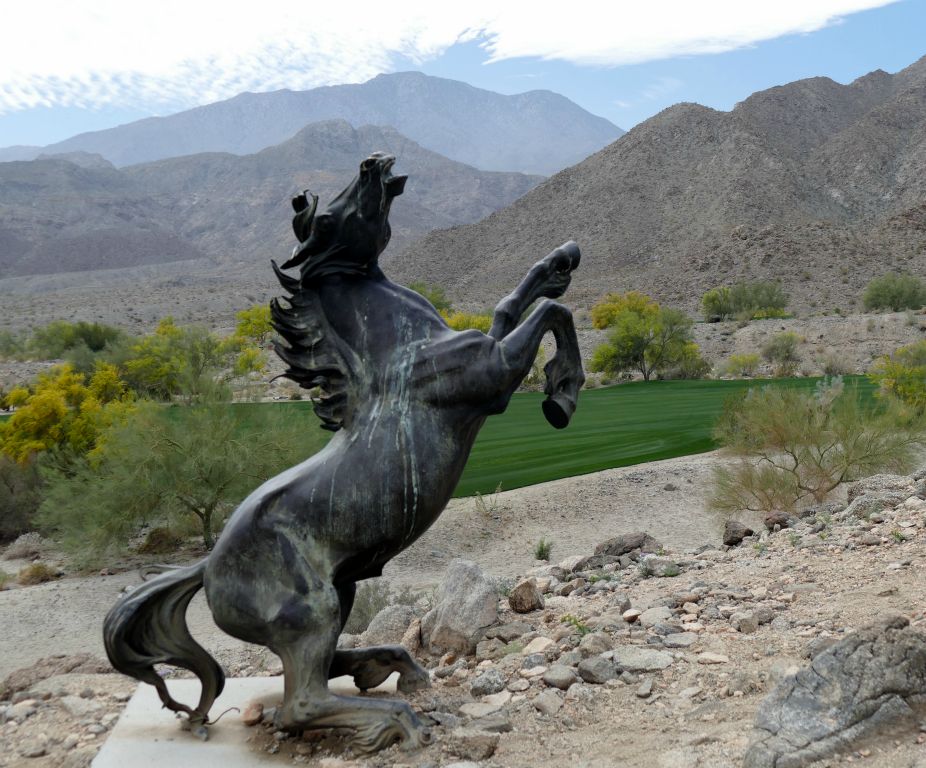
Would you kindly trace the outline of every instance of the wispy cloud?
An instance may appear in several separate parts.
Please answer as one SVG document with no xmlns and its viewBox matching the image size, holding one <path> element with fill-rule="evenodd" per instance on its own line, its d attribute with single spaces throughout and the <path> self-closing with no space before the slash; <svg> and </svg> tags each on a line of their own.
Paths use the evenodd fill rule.
<svg viewBox="0 0 926 768">
<path fill-rule="evenodd" d="M 422 63 L 437 56 L 457 42 L 479 40 L 492 62 L 521 56 L 563 60 L 582 65 L 613 66 L 681 55 L 721 52 L 783 35 L 815 31 L 853 12 L 888 4 L 894 0 L 778 0 L 774 3 L 745 3 L 740 0 L 650 0 L 646 2 L 573 2 L 565 9 L 521 0 L 470 0 L 436 10 L 431 0 L 394 0 L 386 5 L 360 0 L 347 3 L 324 0 L 309 3 L 275 0 L 247 3 L 212 0 L 159 0 L 155 2 L 49 0 L 41 3 L 4 3 L 0 33 L 0 114 L 32 107 L 62 105 L 88 107 L 115 104 L 157 108 L 190 106 L 225 98 L 245 90 L 301 89 L 332 83 L 359 82 L 395 67 L 399 59 Z"/>
</svg>

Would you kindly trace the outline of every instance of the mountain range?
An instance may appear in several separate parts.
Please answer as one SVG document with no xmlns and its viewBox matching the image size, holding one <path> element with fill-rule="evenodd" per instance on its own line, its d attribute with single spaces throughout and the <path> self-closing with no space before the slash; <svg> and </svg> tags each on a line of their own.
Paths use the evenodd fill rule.
<svg viewBox="0 0 926 768">
<path fill-rule="evenodd" d="M 433 232 L 402 253 L 385 260 L 386 269 L 399 280 L 420 280 L 444 285 L 455 300 L 471 306 L 485 306 L 500 286 L 512 286 L 531 262 L 569 238 L 581 245 L 584 256 L 569 293 L 572 301 L 588 305 L 606 292 L 637 289 L 693 311 L 703 290 L 738 280 L 781 279 L 791 293 L 793 310 L 849 309 L 856 304 L 867 281 L 889 270 L 926 271 L 926 56 L 895 75 L 877 70 L 845 86 L 823 77 L 807 79 L 754 94 L 726 113 L 688 102 L 668 108 L 577 165 L 557 173 L 511 205 L 474 224 Z"/>
<path fill-rule="evenodd" d="M 252 155 L 204 153 L 118 169 L 98 155 L 77 152 L 30 161 L 0 163 L 0 277 L 119 268 L 200 259 L 216 262 L 251 261 L 266 265 L 269 258 L 283 258 L 295 242 L 290 226 L 290 197 L 307 187 L 320 196 L 322 206 L 336 195 L 357 172 L 360 160 L 376 149 L 392 152 L 400 159 L 397 167 L 411 176 L 405 194 L 392 215 L 393 249 L 397 251 L 432 229 L 476 221 L 530 190 L 542 177 L 513 173 L 480 171 L 427 150 L 390 128 L 364 126 L 356 129 L 343 120 L 312 123 L 285 142 Z"/>
<path fill-rule="evenodd" d="M 243 93 L 233 98 L 166 116 L 147 118 L 105 130 L 84 133 L 45 147 L 18 146 L 0 149 L 0 162 L 34 159 L 40 155 L 79 152 L 97 153 L 118 167 L 205 152 L 251 154 L 287 140 L 310 123 L 342 118 L 355 127 L 369 124 L 390 126 L 420 145 L 456 161 L 481 169 L 548 175 L 577 162 L 619 137 L 624 132 L 604 118 L 594 116 L 560 94 L 539 90 L 507 96 L 453 80 L 429 76 L 417 71 L 380 75 L 364 83 L 321 87 L 304 91 L 281 90 L 267 93 Z"/>
</svg>

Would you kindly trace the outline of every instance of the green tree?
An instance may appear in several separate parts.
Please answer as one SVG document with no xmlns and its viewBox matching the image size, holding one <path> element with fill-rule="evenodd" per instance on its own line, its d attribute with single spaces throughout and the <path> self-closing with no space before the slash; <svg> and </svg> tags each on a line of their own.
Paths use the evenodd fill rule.
<svg viewBox="0 0 926 768">
<path fill-rule="evenodd" d="M 6 455 L 0 454 L 0 542 L 8 541 L 33 528 L 33 518 L 41 500 L 40 481 L 35 459 L 31 459 L 21 463 L 15 461 Z"/>
<path fill-rule="evenodd" d="M 233 357 L 241 350 L 241 343 L 233 337 L 225 341 L 201 326 L 178 326 L 170 316 L 159 323 L 154 333 L 141 338 L 131 348 L 131 356 L 125 362 L 125 378 L 139 394 L 161 400 L 169 400 L 180 395 L 186 402 L 229 396 L 225 380 L 227 371 L 233 364 Z"/>
<path fill-rule="evenodd" d="M 730 319 L 735 314 L 731 294 L 731 289 L 726 286 L 723 286 L 711 289 L 704 293 L 701 300 L 701 305 L 703 316 L 707 322 L 717 322 Z"/>
<path fill-rule="evenodd" d="M 79 321 L 75 323 L 62 320 L 57 320 L 35 330 L 28 342 L 28 348 L 31 355 L 45 359 L 63 359 L 69 351 L 81 348 L 97 353 L 114 344 L 125 335 L 122 331 L 115 327 L 93 322 Z"/>
<path fill-rule="evenodd" d="M 293 419 L 291 411 L 274 406 L 257 428 L 242 428 L 242 406 L 210 401 L 187 406 L 163 407 L 150 402 L 141 404 L 127 423 L 115 424 L 104 433 L 100 449 L 64 471 L 54 468 L 45 470 L 46 494 L 37 518 L 40 525 L 86 563 L 95 563 L 105 555 L 123 551 L 142 525 L 165 525 L 174 529 L 196 529 L 209 549 L 225 517 L 246 494 L 264 480 L 312 454 L 319 445 L 302 419 Z"/>
<path fill-rule="evenodd" d="M 452 305 L 445 292 L 444 288 L 440 286 L 430 286 L 420 281 L 416 281 L 409 284 L 408 288 L 420 294 L 425 298 L 443 315 L 449 314 L 452 310 Z"/>
<path fill-rule="evenodd" d="M 114 422 L 124 419 L 133 406 L 131 394 L 113 366 L 101 363 L 89 382 L 69 365 L 65 363 L 39 375 L 32 389 L 16 388 L 7 395 L 5 403 L 17 409 L 9 419 L 0 423 L 0 451 L 21 464 L 31 460 L 35 455 L 51 450 L 62 451 L 72 454 L 83 454 L 96 448 L 101 431 Z"/>
<path fill-rule="evenodd" d="M 760 362 L 760 358 L 758 354 L 754 353 L 731 354 L 724 366 L 724 372 L 729 375 L 743 377 L 751 377 L 755 375 L 758 369 Z"/>
<path fill-rule="evenodd" d="M 774 336 L 762 346 L 762 354 L 764 358 L 775 366 L 775 375 L 779 377 L 793 376 L 800 362 L 800 356 L 798 350 L 798 345 L 801 339 L 795 332 L 782 332 Z"/>
<path fill-rule="evenodd" d="M 882 276 L 875 278 L 868 283 L 863 295 L 863 303 L 866 311 L 871 311 L 889 309 L 893 311 L 901 311 L 905 309 L 919 309 L 926 304 L 926 285 L 920 278 L 907 274 L 889 273 Z"/>
<path fill-rule="evenodd" d="M 753 388 L 728 402 L 715 429 L 715 437 L 727 453 L 739 458 L 738 463 L 716 469 L 711 503 L 714 508 L 726 512 L 748 509 L 757 511 L 790 510 L 807 501 L 821 502 L 842 483 L 885 470 L 902 471 L 909 467 L 923 441 L 922 423 L 893 401 L 881 406 L 863 403 L 856 389 L 845 390 L 841 377 L 819 383 L 814 391 L 777 385 Z"/>
<path fill-rule="evenodd" d="M 893 354 L 879 358 L 868 375 L 880 387 L 882 392 L 896 397 L 921 413 L 926 412 L 926 339 L 897 349 Z"/>
<path fill-rule="evenodd" d="M 613 375 L 632 370 L 640 372 L 647 382 L 655 373 L 668 371 L 692 354 L 691 339 L 692 319 L 677 309 L 660 307 L 651 298 L 635 292 L 622 296 L 611 294 L 593 308 L 593 321 L 597 326 L 607 320 L 610 329 L 609 340 L 594 351 L 590 364 L 590 370 Z"/>
<path fill-rule="evenodd" d="M 648 317 L 655 316 L 659 310 L 659 306 L 651 297 L 636 291 L 630 291 L 623 294 L 609 293 L 593 306 L 590 313 L 593 325 L 597 329 L 602 330 L 614 326 L 618 317 L 627 312 L 631 312 L 642 317 Z"/>
<path fill-rule="evenodd" d="M 236 323 L 235 336 L 242 338 L 260 347 L 264 346 L 269 340 L 273 332 L 271 320 L 271 313 L 269 304 L 258 304 L 236 313 Z"/>
</svg>

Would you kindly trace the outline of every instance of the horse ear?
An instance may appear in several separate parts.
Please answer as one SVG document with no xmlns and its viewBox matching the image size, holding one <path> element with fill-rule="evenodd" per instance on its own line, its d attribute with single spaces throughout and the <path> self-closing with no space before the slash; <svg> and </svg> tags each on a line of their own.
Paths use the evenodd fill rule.
<svg viewBox="0 0 926 768">
<path fill-rule="evenodd" d="M 397 197 L 403 193 L 407 179 L 407 174 L 402 176 L 395 176 L 389 179 L 386 183 L 386 189 L 389 197 Z"/>
<path fill-rule="evenodd" d="M 305 241 L 309 237 L 312 221 L 317 208 L 318 197 L 309 193 L 311 200 L 310 204 L 306 197 L 306 192 L 296 197 L 292 201 L 296 214 L 293 218 L 293 231 L 300 243 Z M 297 203 L 301 200 L 301 207 L 297 207 Z"/>
</svg>

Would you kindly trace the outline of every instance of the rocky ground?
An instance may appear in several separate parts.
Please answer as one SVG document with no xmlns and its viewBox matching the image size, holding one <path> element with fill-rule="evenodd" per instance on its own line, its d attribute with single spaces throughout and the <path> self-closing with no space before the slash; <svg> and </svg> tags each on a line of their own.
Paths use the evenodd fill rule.
<svg viewBox="0 0 926 768">
<path fill-rule="evenodd" d="M 353 766 L 612 766 L 616 764 L 678 768 L 791 765 L 780 745 L 827 753 L 814 765 L 833 766 L 856 762 L 880 768 L 926 767 L 926 734 L 916 690 L 926 662 L 924 598 L 926 594 L 926 480 L 915 477 L 877 476 L 850 488 L 845 500 L 817 508 L 800 519 L 779 516 L 733 545 L 747 530 L 716 531 L 703 546 L 680 547 L 641 533 L 608 534 L 599 520 L 593 527 L 600 535 L 571 556 L 552 563 L 522 563 L 500 572 L 465 561 L 446 562 L 435 597 L 385 609 L 362 637 L 342 636 L 342 645 L 403 641 L 430 671 L 431 687 L 407 697 L 434 733 L 434 745 L 407 754 L 394 747 L 368 759 L 352 754 L 347 736 L 293 737 L 276 732 L 269 717 L 253 727 L 252 749 L 272 754 L 280 765 Z M 82 767 L 105 739 L 133 685 L 90 657 L 68 656 L 16 672 L 0 686 L 1 765 Z M 275 658 L 255 648 L 242 648 L 221 657 L 231 674 L 272 674 L 279 671 Z M 808 690 L 807 678 L 819 689 L 813 702 L 779 693 Z M 753 728 L 760 710 L 762 724 L 779 730 L 774 738 Z M 858 744 L 844 745 L 838 740 L 847 733 L 860 736 Z M 772 744 L 772 759 L 750 744 Z M 853 634 L 873 622 L 882 622 L 876 630 Z M 882 649 L 881 637 L 898 639 Z M 767 696 L 781 681 L 778 698 Z"/>
</svg>

